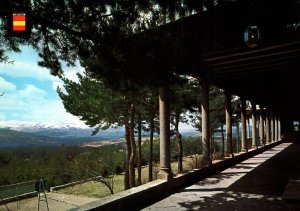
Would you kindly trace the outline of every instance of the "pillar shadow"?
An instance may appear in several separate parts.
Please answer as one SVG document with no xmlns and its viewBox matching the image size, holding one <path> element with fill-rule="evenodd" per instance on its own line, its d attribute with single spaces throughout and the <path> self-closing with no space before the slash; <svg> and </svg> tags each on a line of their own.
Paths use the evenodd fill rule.
<svg viewBox="0 0 300 211">
<path fill-rule="evenodd" d="M 287 184 L 290 177 L 291 173 L 296 166 L 299 166 L 300 160 L 300 145 L 294 144 L 285 149 L 281 152 L 275 155 L 264 162 L 248 173 L 243 177 L 228 187 L 229 192 L 230 191 L 258 194 L 264 195 L 281 196 Z"/>
<path fill-rule="evenodd" d="M 239 210 L 244 210 L 248 211 L 257 210 L 284 210 L 284 211 L 288 210 L 292 210 L 289 204 L 282 200 L 276 197 L 254 195 L 235 192 L 223 192 L 221 193 L 217 193 L 211 196 L 207 197 L 202 197 L 197 200 L 191 200 L 177 203 L 182 210 L 220 210 L 224 211 Z M 297 209 L 292 209 L 295 210 Z"/>
<path fill-rule="evenodd" d="M 300 203 L 299 201 L 292 203 L 286 201 L 282 199 L 282 195 L 289 180 L 300 167 L 300 144 L 292 144 L 280 152 L 254 168 L 249 166 L 249 164 L 243 165 L 239 164 L 233 168 L 253 168 L 251 172 L 245 171 L 245 176 L 244 176 L 232 184 L 227 188 L 220 188 L 216 187 L 212 188 L 205 187 L 205 180 L 198 183 L 201 187 L 197 187 L 184 190 L 184 192 L 190 191 L 194 193 L 199 191 L 198 199 L 192 199 L 179 202 L 180 209 L 187 210 L 267 210 L 300 210 Z M 210 182 L 214 185 L 223 180 L 235 175 L 241 172 L 225 173 L 223 172 L 212 177 L 208 182 Z M 207 196 L 202 196 L 201 192 L 212 193 Z M 254 164 L 259 164 L 260 162 L 257 163 L 250 161 Z M 300 176 L 300 172 L 296 174 Z"/>
</svg>

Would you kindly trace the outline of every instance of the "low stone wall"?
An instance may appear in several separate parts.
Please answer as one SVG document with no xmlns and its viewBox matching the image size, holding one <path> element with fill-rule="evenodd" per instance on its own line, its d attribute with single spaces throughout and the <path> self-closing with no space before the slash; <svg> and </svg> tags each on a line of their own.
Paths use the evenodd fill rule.
<svg viewBox="0 0 300 211">
<path fill-rule="evenodd" d="M 241 153 L 232 158 L 228 158 L 215 163 L 208 167 L 203 168 L 194 170 L 185 174 L 179 175 L 175 177 L 169 182 L 162 180 L 157 180 L 138 187 L 109 196 L 94 202 L 85 205 L 77 208 L 71 209 L 71 211 L 85 211 L 89 210 L 93 211 L 98 210 L 112 211 L 123 210 L 138 210 L 164 198 L 177 191 L 184 188 L 194 184 L 210 176 L 220 172 L 230 167 L 247 159 L 263 152 L 282 143 L 281 141 L 277 141 L 279 142 L 272 143 L 254 150 L 250 149 L 248 153 Z"/>
<path fill-rule="evenodd" d="M 153 203 L 169 195 L 168 187 L 168 183 L 163 180 L 156 180 L 143 185 L 121 192 L 115 194 L 111 196 L 106 197 L 97 201 L 93 202 L 87 204 L 70 210 L 77 211 L 84 211 L 89 210 L 93 211 L 96 210 L 115 211 L 120 210 L 124 211 L 125 210 L 136 210 L 145 206 L 146 205 Z"/>
<path fill-rule="evenodd" d="M 15 196 L 7 198 L 1 199 L 0 200 L 0 205 L 3 204 L 4 204 L 16 201 L 23 199 L 34 197 L 38 195 L 38 192 L 36 191 L 32 191 L 34 192 L 31 192 Z"/>
</svg>

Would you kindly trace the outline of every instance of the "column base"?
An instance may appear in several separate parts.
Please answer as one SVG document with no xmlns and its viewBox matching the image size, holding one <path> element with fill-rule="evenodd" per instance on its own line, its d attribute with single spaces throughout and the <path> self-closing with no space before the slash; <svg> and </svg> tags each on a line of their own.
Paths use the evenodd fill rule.
<svg viewBox="0 0 300 211">
<path fill-rule="evenodd" d="M 168 181 L 172 180 L 173 176 L 173 174 L 171 170 L 169 169 L 171 168 L 160 168 L 160 169 L 157 175 L 157 179 L 165 180 Z"/>
<path fill-rule="evenodd" d="M 225 157 L 234 157 L 234 154 L 232 154 L 229 152 L 225 152 Z"/>
<path fill-rule="evenodd" d="M 242 147 L 241 152 L 248 152 L 248 149 L 247 148 L 243 148 Z"/>
<path fill-rule="evenodd" d="M 203 158 L 201 162 L 201 167 L 204 168 L 202 167 L 207 167 L 211 165 L 212 163 L 211 159 L 209 158 Z"/>
</svg>

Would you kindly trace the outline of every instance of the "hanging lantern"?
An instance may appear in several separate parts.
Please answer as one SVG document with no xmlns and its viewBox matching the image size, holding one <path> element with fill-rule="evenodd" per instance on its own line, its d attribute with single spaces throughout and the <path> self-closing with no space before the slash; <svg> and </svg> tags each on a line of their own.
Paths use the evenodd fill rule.
<svg viewBox="0 0 300 211">
<path fill-rule="evenodd" d="M 258 27 L 255 25 L 250 25 L 248 26 L 247 26 L 245 31 L 244 34 L 244 41 L 248 47 L 252 48 L 254 47 L 258 47 L 261 39 L 260 31 Z"/>
</svg>

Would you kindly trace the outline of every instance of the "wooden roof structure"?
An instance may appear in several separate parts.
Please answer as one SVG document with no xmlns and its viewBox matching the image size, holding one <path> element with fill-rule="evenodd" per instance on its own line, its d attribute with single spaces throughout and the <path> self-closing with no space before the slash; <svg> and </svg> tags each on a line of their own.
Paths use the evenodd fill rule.
<svg viewBox="0 0 300 211">
<path fill-rule="evenodd" d="M 145 32 L 149 37 L 156 37 L 159 42 L 160 37 L 167 36 L 171 37 L 180 47 L 177 53 L 182 60 L 177 72 L 181 74 L 188 74 L 196 77 L 209 79 L 210 83 L 231 92 L 236 95 L 243 96 L 247 99 L 275 111 L 300 118 L 300 42 L 300 2 L 296 0 L 285 1 L 283 0 L 261 0 L 243 1 L 230 1 L 222 7 L 217 7 L 209 11 L 205 11 L 176 21 Z M 253 48 L 248 47 L 244 41 L 244 31 L 248 25 L 254 25 L 259 28 L 261 35 L 261 39 L 257 47 Z"/>
</svg>

